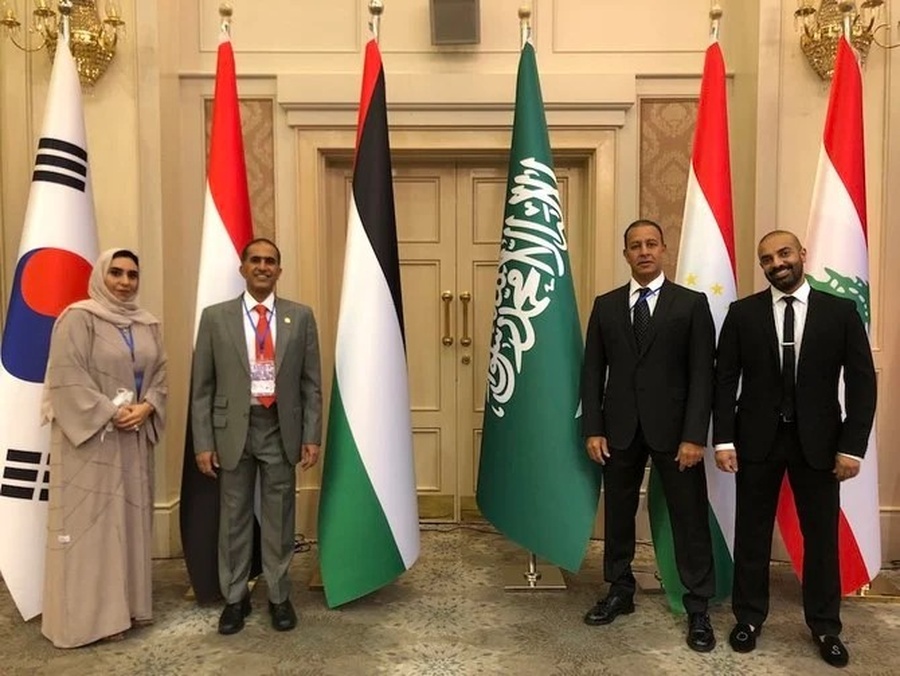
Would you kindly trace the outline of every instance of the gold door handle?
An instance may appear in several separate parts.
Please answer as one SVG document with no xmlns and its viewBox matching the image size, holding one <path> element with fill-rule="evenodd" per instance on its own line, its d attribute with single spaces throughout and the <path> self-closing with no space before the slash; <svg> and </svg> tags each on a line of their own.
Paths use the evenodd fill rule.
<svg viewBox="0 0 900 676">
<path fill-rule="evenodd" d="M 462 292 L 459 297 L 463 307 L 462 320 L 462 337 L 460 340 L 460 345 L 464 347 L 468 347 L 472 344 L 472 340 L 469 336 L 468 313 L 469 302 L 471 301 L 471 292 Z"/>
<path fill-rule="evenodd" d="M 451 320 L 451 305 L 453 298 L 453 294 L 449 291 L 444 291 L 441 295 L 441 299 L 444 304 L 444 334 L 441 340 L 442 344 L 449 347 L 453 344 L 454 340 L 451 334 L 451 330 L 450 326 Z"/>
</svg>

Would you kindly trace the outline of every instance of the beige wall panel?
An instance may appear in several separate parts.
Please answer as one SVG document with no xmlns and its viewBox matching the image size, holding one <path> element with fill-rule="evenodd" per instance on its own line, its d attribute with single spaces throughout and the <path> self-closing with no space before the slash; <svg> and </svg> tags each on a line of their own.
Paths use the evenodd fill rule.
<svg viewBox="0 0 900 676">
<path fill-rule="evenodd" d="M 235 45 L 235 50 L 244 53 L 301 52 L 328 53 L 357 51 L 360 32 L 364 24 L 363 11 L 364 5 L 358 0 L 331 0 L 327 2 L 300 2 L 288 0 L 232 0 L 235 20 L 240 28 L 241 43 Z M 196 11 L 199 18 L 199 49 L 203 52 L 215 52 L 218 45 L 218 29 L 220 22 L 218 11 L 220 0 L 196 0 Z"/>
<path fill-rule="evenodd" d="M 708 0 L 680 0 L 676 2 L 637 2 L 625 3 L 608 0 L 596 0 L 592 2 L 572 2 L 568 0 L 553 0 L 553 48 L 555 52 L 695 52 L 703 50 L 707 41 L 708 25 L 704 19 L 710 7 Z"/>
<path fill-rule="evenodd" d="M 270 98 L 252 98 L 247 97 L 239 99 L 239 105 L 251 215 L 254 236 L 276 240 L 275 207 L 275 190 L 274 101 Z M 212 124 L 212 116 L 213 102 L 211 98 L 204 101 L 204 109 L 206 136 L 205 140 L 206 156 L 205 165 L 208 169 L 209 146 Z"/>
<path fill-rule="evenodd" d="M 409 370 L 409 391 L 411 408 L 415 411 L 437 411 L 441 408 L 442 375 L 437 366 L 440 362 L 441 334 L 443 323 L 441 296 L 441 262 L 416 260 L 402 262 L 400 267 L 403 301 L 405 308 L 415 308 L 415 314 L 405 318 L 407 327 L 406 336 L 407 354 L 416 356 L 416 363 L 411 363 Z M 359 326 L 360 332 L 365 332 L 365 326 Z"/>
<path fill-rule="evenodd" d="M 668 252 L 664 259 L 664 270 L 669 278 L 674 279 L 681 233 L 687 180 L 690 169 L 693 135 L 696 123 L 698 103 L 696 99 L 641 99 L 640 107 L 641 123 L 640 191 L 640 215 L 658 222 L 663 229 Z"/>
<path fill-rule="evenodd" d="M 413 447 L 415 463 L 416 485 L 418 491 L 436 492 L 442 490 L 441 469 L 441 450 L 442 446 L 441 429 L 413 428 Z"/>
</svg>

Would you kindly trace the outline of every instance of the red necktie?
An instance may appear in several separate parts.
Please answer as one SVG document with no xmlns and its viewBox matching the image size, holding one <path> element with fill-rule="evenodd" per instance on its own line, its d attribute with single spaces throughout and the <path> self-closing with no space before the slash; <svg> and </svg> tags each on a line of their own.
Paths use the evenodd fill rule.
<svg viewBox="0 0 900 676">
<path fill-rule="evenodd" d="M 267 309 L 264 305 L 260 304 L 255 307 L 256 312 L 260 315 L 256 327 L 256 338 L 255 342 L 257 362 L 275 362 L 275 352 L 268 317 L 268 313 Z M 261 404 L 266 407 L 270 407 L 275 403 L 276 397 L 272 395 L 257 397 Z"/>
</svg>

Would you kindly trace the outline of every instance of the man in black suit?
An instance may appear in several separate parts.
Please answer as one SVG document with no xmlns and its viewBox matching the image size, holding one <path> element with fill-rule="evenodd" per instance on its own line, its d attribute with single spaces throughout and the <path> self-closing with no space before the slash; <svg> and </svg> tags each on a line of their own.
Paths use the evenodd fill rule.
<svg viewBox="0 0 900 676">
<path fill-rule="evenodd" d="M 707 652 L 715 647 L 715 637 L 706 609 L 715 589 L 706 482 L 702 461 L 708 433 L 713 391 L 715 337 L 714 325 L 706 296 L 665 280 L 661 265 L 665 247 L 662 230 L 656 223 L 642 219 L 627 226 L 624 254 L 633 274 L 630 283 L 596 298 L 588 326 L 582 375 L 583 431 L 589 456 L 604 467 L 605 523 L 604 575 L 610 586 L 608 595 L 587 612 L 583 621 L 590 625 L 610 624 L 618 615 L 634 612 L 635 579 L 631 567 L 635 549 L 635 517 L 648 456 L 659 471 L 669 509 L 679 575 L 687 591 L 683 598 L 689 617 L 687 643 L 693 650 Z"/>
<path fill-rule="evenodd" d="M 873 422 L 876 399 L 875 373 L 866 332 L 854 302 L 812 289 L 804 276 L 805 251 L 794 233 L 774 230 L 763 237 L 758 246 L 759 263 L 772 287 L 732 304 L 723 325 L 718 346 L 714 416 L 716 462 L 721 471 L 736 472 L 735 566 L 732 604 L 737 623 L 728 639 L 735 652 L 752 652 L 769 608 L 769 561 L 779 490 L 786 470 L 792 488 L 804 541 L 803 600 L 806 622 L 823 659 L 833 666 L 846 666 L 850 657 L 840 638 L 840 576 L 838 552 L 839 483 L 858 474 Z M 842 372 L 845 389 L 843 420 L 838 390 Z"/>
</svg>

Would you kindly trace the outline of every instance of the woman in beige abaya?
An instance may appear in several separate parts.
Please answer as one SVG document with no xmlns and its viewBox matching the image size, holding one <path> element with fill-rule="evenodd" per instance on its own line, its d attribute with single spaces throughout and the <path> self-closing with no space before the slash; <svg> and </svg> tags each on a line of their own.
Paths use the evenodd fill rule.
<svg viewBox="0 0 900 676">
<path fill-rule="evenodd" d="M 51 424 L 51 464 L 42 632 L 56 647 L 71 648 L 99 641 L 120 639 L 131 626 L 152 621 L 151 580 L 151 531 L 153 500 L 153 451 L 163 429 L 166 394 L 166 362 L 159 321 L 135 302 L 139 284 L 139 260 L 130 250 L 107 250 L 99 259 L 90 276 L 89 299 L 72 304 L 58 317 L 52 333 L 44 393 L 43 421 Z"/>
</svg>

